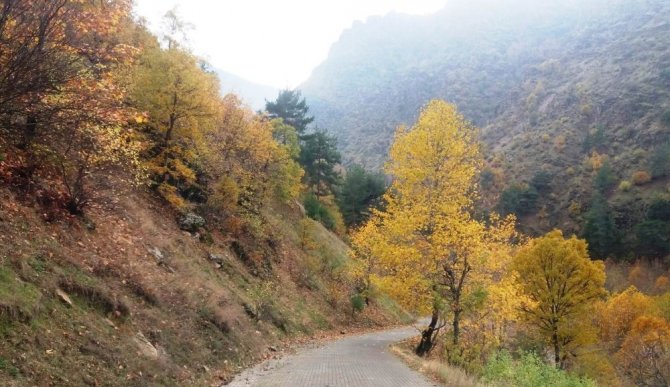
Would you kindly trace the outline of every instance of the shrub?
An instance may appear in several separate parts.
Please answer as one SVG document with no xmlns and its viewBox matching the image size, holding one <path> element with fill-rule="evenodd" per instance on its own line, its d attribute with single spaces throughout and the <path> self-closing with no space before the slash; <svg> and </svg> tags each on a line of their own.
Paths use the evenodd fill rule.
<svg viewBox="0 0 670 387">
<path fill-rule="evenodd" d="M 548 386 L 560 386 L 564 387 L 573 386 L 596 386 L 592 380 L 575 376 L 545 363 L 535 353 L 522 353 L 519 360 L 514 360 L 509 352 L 501 351 L 490 358 L 484 369 L 483 376 L 484 380 L 495 385 L 507 385 L 523 387 Z"/>
<path fill-rule="evenodd" d="M 624 180 L 622 180 L 619 185 L 618 188 L 619 190 L 623 192 L 627 192 L 631 189 L 632 185 L 630 181 Z"/>
<path fill-rule="evenodd" d="M 644 171 L 635 171 L 632 176 L 632 180 L 634 184 L 640 186 L 649 183 L 651 180 L 651 176 L 648 172 Z"/>
<path fill-rule="evenodd" d="M 362 312 L 365 307 L 365 300 L 363 296 L 359 293 L 355 293 L 357 294 L 352 295 L 350 299 L 351 304 L 352 308 L 352 312 Z"/>
<path fill-rule="evenodd" d="M 509 214 L 522 215 L 534 213 L 537 209 L 537 203 L 539 196 L 537 189 L 530 187 L 526 188 L 519 186 L 513 186 L 504 190 L 501 195 L 499 203 L 499 209 L 502 214 L 505 215 Z"/>
<path fill-rule="evenodd" d="M 308 194 L 305 198 L 304 205 L 307 216 L 315 220 L 320 222 L 327 228 L 331 230 L 335 229 L 337 225 L 336 219 L 333 213 L 318 199 L 316 195 L 312 194 Z"/>
<path fill-rule="evenodd" d="M 551 191 L 551 185 L 553 177 L 549 172 L 545 171 L 540 171 L 535 174 L 531 180 L 530 185 L 532 187 L 539 193 L 546 193 Z"/>
<path fill-rule="evenodd" d="M 240 196 L 240 189 L 235 180 L 228 176 L 224 176 L 215 184 L 213 194 L 208 199 L 208 204 L 214 208 L 229 212 L 233 212 L 237 207 Z"/>
</svg>

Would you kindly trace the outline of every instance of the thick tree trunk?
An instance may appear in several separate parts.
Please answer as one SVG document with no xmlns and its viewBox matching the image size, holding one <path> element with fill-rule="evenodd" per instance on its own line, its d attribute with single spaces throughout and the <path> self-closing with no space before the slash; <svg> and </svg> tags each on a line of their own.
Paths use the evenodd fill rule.
<svg viewBox="0 0 670 387">
<path fill-rule="evenodd" d="M 430 323 L 427 328 L 422 331 L 422 335 L 421 340 L 415 351 L 416 354 L 421 357 L 425 356 L 433 348 L 434 344 L 434 334 L 437 324 L 439 316 L 438 310 L 434 308 Z"/>
</svg>

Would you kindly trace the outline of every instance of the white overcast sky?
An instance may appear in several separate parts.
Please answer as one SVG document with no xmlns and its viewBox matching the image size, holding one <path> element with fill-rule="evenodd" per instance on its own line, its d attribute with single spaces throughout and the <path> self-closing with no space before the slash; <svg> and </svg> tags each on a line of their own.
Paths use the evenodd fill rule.
<svg viewBox="0 0 670 387">
<path fill-rule="evenodd" d="M 146 18 L 152 30 L 157 31 L 160 27 L 160 18 L 169 10 L 176 6 L 180 16 L 195 27 L 189 34 L 190 45 L 194 52 L 208 60 L 213 66 L 258 83 L 280 88 L 295 87 L 308 78 L 312 70 L 326 58 L 330 46 L 336 41 L 343 30 L 350 27 L 355 20 L 363 21 L 373 15 L 384 15 L 390 12 L 417 14 L 433 13 L 441 8 L 448 0 L 219 0 L 136 0 L 136 14 Z"/>
</svg>

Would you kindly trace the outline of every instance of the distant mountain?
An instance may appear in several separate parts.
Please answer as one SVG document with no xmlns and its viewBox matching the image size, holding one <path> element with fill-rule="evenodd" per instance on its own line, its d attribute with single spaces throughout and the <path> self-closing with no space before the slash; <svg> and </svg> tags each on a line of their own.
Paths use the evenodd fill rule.
<svg viewBox="0 0 670 387">
<path fill-rule="evenodd" d="M 383 164 L 396 127 L 401 124 L 412 124 L 424 104 L 432 98 L 440 98 L 455 103 L 464 115 L 482 129 L 489 165 L 500 182 L 492 196 L 514 184 L 524 186 L 538 171 L 546 171 L 553 179 L 551 193 L 540 196 L 537 211 L 523 217 L 527 229 L 539 231 L 557 227 L 579 233 L 593 193 L 593 180 L 597 168 L 605 159 L 610 161 L 617 183 L 631 179 L 635 170 L 650 171 L 653 161 L 670 137 L 670 2 L 666 0 L 453 0 L 440 12 L 425 17 L 394 14 L 372 18 L 345 31 L 331 50 L 328 57 L 301 87 L 318 125 L 337 134 L 345 160 L 376 168 Z M 659 175 L 651 184 L 637 187 L 625 192 L 612 189 L 606 193 L 619 226 L 630 229 L 653 196 L 666 195 L 666 177 Z"/>
<path fill-rule="evenodd" d="M 262 85 L 249 81 L 238 76 L 222 70 L 216 69 L 216 72 L 220 80 L 222 93 L 233 93 L 239 96 L 254 110 L 261 110 L 265 108 L 265 100 L 273 100 L 277 97 L 279 90 L 276 88 L 270 86 Z"/>
</svg>

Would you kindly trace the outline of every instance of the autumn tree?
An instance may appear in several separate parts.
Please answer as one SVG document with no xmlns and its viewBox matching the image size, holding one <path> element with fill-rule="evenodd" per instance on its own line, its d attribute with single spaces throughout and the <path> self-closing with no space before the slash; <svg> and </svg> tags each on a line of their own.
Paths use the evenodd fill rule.
<svg viewBox="0 0 670 387">
<path fill-rule="evenodd" d="M 218 80 L 215 75 L 204 70 L 201 62 L 173 39 L 169 39 L 168 49 L 163 49 L 157 45 L 146 47 L 134 72 L 131 94 L 131 102 L 139 110 L 145 113 L 147 117 L 145 124 L 150 130 L 149 134 L 151 147 L 148 151 L 148 166 L 159 192 L 176 207 L 183 206 L 182 196 L 190 197 L 197 196 L 204 201 L 202 189 L 196 189 L 198 156 L 194 152 L 202 142 L 206 132 L 212 129 L 218 112 L 219 90 Z"/>
<path fill-rule="evenodd" d="M 670 323 L 660 317 L 648 316 L 641 316 L 634 321 L 619 351 L 616 355 L 621 371 L 637 385 L 644 386 L 666 386 L 670 384 Z"/>
<path fill-rule="evenodd" d="M 435 99 L 424 108 L 416 124 L 410 129 L 400 127 L 396 133 L 386 171 L 394 179 L 384 198 L 386 204 L 384 211 L 374 211 L 372 217 L 351 237 L 356 256 L 373 264 L 368 276 L 371 282 L 380 287 L 406 307 L 420 313 L 431 312 L 430 325 L 422 333 L 422 339 L 415 352 L 423 356 L 433 347 L 437 333 L 443 326 L 441 312 L 446 311 L 450 317 L 453 343 L 458 347 L 460 334 L 461 320 L 465 311 L 464 298 L 472 289 L 472 280 L 488 258 L 484 241 L 488 231 L 486 225 L 472 218 L 471 213 L 479 169 L 482 164 L 480 149 L 475 129 L 457 112 L 455 106 Z"/>
<path fill-rule="evenodd" d="M 88 200 L 86 186 L 87 177 L 95 170 L 115 162 L 136 160 L 136 151 L 126 124 L 132 113 L 125 103 L 124 75 L 135 56 L 136 49 L 123 40 L 123 30 L 133 23 L 130 14 L 131 2 L 124 0 L 97 2 L 7 0 L 0 8 L 0 114 L 0 129 L 13 145 L 24 152 L 25 163 L 22 174 L 31 180 L 39 169 L 56 191 L 64 191 L 66 206 L 73 213 L 79 213 Z M 60 179 L 60 184 L 53 184 L 55 175 Z"/>
<path fill-rule="evenodd" d="M 292 156 L 291 146 L 278 143 L 273 136 L 276 131 L 276 124 L 263 119 L 244 107 L 239 99 L 233 95 L 227 95 L 219 102 L 218 113 L 213 129 L 205 132 L 203 144 L 200 148 L 205 168 L 210 178 L 214 182 L 214 191 L 209 202 L 217 206 L 222 206 L 229 212 L 234 212 L 239 205 L 247 211 L 258 212 L 259 208 L 269 197 L 274 195 L 284 200 L 295 199 L 300 191 L 300 182 L 304 172 Z"/>
<path fill-rule="evenodd" d="M 593 261 L 589 258 L 586 242 L 575 237 L 565 239 L 560 230 L 555 230 L 540 238 L 533 240 L 514 257 L 512 266 L 518 275 L 517 280 L 524 295 L 530 300 L 522 305 L 522 311 L 530 324 L 534 325 L 552 346 L 556 367 L 562 367 L 565 361 L 572 353 L 575 347 L 587 341 L 581 335 L 585 331 L 580 325 L 591 303 L 605 295 L 604 284 L 605 280 L 604 265 L 601 261 Z"/>
<path fill-rule="evenodd" d="M 598 307 L 597 322 L 601 329 L 600 336 L 602 341 L 616 351 L 620 346 L 632 327 L 632 323 L 639 317 L 651 312 L 653 308 L 653 299 L 641 292 L 633 286 L 625 290 L 610 297 Z"/>
<path fill-rule="evenodd" d="M 286 124 L 295 128 L 299 135 L 305 134 L 307 126 L 314 121 L 314 117 L 308 115 L 309 108 L 306 103 L 305 98 L 302 97 L 300 90 L 292 90 L 286 89 L 280 91 L 275 101 L 266 101 L 266 110 L 271 118 L 281 118 Z"/>
<path fill-rule="evenodd" d="M 286 124 L 281 118 L 271 120 L 273 128 L 272 134 L 274 139 L 286 149 L 292 159 L 298 160 L 300 155 L 300 143 L 296 129 L 292 126 Z"/>
</svg>

